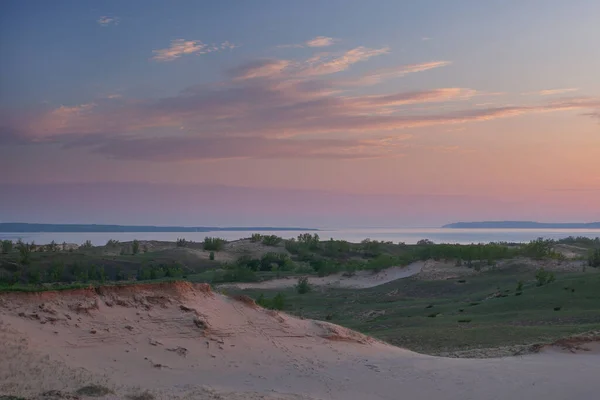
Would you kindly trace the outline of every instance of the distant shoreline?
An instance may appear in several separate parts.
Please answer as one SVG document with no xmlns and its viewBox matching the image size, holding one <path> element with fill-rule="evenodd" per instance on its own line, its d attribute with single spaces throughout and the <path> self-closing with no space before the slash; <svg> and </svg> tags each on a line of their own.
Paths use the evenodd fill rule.
<svg viewBox="0 0 600 400">
<path fill-rule="evenodd" d="M 600 229 L 600 222 L 582 223 L 543 223 L 528 221 L 483 221 L 481 222 L 461 222 L 453 223 L 442 226 L 442 228 L 457 229 Z"/>
<path fill-rule="evenodd" d="M 202 226 L 194 227 L 170 226 L 146 226 L 124 225 L 81 224 L 43 224 L 21 223 L 0 223 L 0 232 L 5 233 L 124 233 L 147 232 L 207 232 L 230 231 L 318 231 L 318 229 L 297 227 L 207 227 Z"/>
</svg>

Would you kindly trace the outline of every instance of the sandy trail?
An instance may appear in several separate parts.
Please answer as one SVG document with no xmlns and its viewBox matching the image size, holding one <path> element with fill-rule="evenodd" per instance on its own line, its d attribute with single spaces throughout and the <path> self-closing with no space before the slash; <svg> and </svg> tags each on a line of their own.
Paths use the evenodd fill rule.
<svg viewBox="0 0 600 400">
<path fill-rule="evenodd" d="M 416 262 L 403 267 L 391 267 L 376 273 L 369 271 L 357 271 L 354 275 L 349 277 L 339 273 L 323 277 L 308 276 L 309 283 L 315 286 L 362 289 L 374 287 L 400 279 L 406 278 L 420 273 L 426 262 Z M 292 287 L 297 284 L 297 277 L 292 278 L 287 278 L 275 279 L 262 282 L 250 283 L 236 283 L 220 285 L 220 287 L 236 287 L 242 289 L 279 289 Z"/>
<path fill-rule="evenodd" d="M 124 398 L 129 394 L 150 389 L 158 399 L 324 399 L 330 400 L 399 399 L 501 399 L 512 398 L 553 400 L 594 398 L 600 388 L 597 376 L 600 354 L 596 349 L 576 355 L 553 351 L 516 358 L 478 360 L 441 358 L 422 355 L 388 345 L 347 329 L 329 323 L 300 319 L 259 308 L 250 301 L 240 301 L 210 292 L 207 286 L 178 283 L 37 294 L 3 294 L 0 299 L 0 394 L 31 396 L 47 390 L 73 391 L 86 384 L 97 383 L 110 387 L 115 394 L 104 398 Z"/>
</svg>

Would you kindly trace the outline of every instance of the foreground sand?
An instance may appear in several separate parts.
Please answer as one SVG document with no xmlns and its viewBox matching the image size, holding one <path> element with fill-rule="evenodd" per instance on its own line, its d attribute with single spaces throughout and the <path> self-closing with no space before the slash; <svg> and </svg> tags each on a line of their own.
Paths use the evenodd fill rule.
<svg viewBox="0 0 600 400">
<path fill-rule="evenodd" d="M 247 299 L 232 299 L 211 292 L 207 285 L 171 284 L 142 285 L 34 294 L 4 294 L 0 296 L 0 394 L 11 394 L 34 398 L 44 391 L 56 390 L 66 393 L 94 383 L 109 387 L 115 393 L 104 398 L 123 398 L 149 390 L 156 398 L 173 399 L 416 399 L 593 399 L 600 390 L 599 370 L 600 352 L 594 346 L 578 354 L 549 349 L 538 354 L 510 358 L 478 360 L 430 357 L 394 347 L 332 324 L 295 318 L 259 308 Z"/>
</svg>

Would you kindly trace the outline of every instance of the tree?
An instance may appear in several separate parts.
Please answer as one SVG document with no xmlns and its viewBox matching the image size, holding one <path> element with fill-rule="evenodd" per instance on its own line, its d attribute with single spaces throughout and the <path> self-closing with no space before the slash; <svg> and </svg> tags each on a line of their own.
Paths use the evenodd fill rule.
<svg viewBox="0 0 600 400">
<path fill-rule="evenodd" d="M 220 238 L 212 237 L 205 237 L 203 244 L 203 246 L 204 250 L 211 251 L 218 251 L 222 250 L 225 244 L 225 240 Z"/>
<path fill-rule="evenodd" d="M 188 241 L 184 238 L 178 238 L 176 242 L 176 246 L 179 247 L 187 247 L 188 243 Z"/>
<path fill-rule="evenodd" d="M 253 235 L 252 233 L 250 240 L 255 243 L 256 242 L 260 242 L 262 239 L 262 235 L 258 233 L 254 233 Z"/>
<path fill-rule="evenodd" d="M 132 254 L 138 254 L 140 249 L 140 244 L 138 240 L 136 239 L 134 239 L 132 243 Z"/>
<path fill-rule="evenodd" d="M 92 244 L 91 240 L 86 240 L 81 247 L 85 249 L 89 249 L 93 248 L 93 244 Z"/>
<path fill-rule="evenodd" d="M 57 244 L 53 239 L 49 245 L 48 244 L 48 249 L 52 252 L 56 252 L 58 248 L 58 246 Z"/>
</svg>

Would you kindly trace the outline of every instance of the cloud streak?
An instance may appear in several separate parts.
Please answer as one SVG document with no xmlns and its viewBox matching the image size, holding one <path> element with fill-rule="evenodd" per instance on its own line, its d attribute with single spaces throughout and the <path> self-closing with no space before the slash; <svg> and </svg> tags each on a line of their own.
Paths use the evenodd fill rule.
<svg viewBox="0 0 600 400">
<path fill-rule="evenodd" d="M 278 45 L 277 48 L 301 48 L 308 47 L 310 48 L 329 47 L 340 41 L 339 40 L 331 37 L 323 36 L 318 36 L 303 43 L 299 44 Z"/>
<path fill-rule="evenodd" d="M 424 63 L 404 65 L 394 68 L 390 68 L 374 71 L 366 74 L 356 79 L 351 79 L 343 81 L 344 84 L 350 86 L 364 86 L 376 84 L 388 79 L 403 77 L 409 74 L 427 71 L 448 66 L 452 64 L 450 61 L 433 61 Z"/>
<path fill-rule="evenodd" d="M 550 89 L 542 90 L 534 92 L 529 92 L 523 94 L 525 95 L 530 95 L 549 96 L 558 95 L 575 92 L 580 90 L 577 88 L 563 88 L 561 89 Z"/>
<path fill-rule="evenodd" d="M 204 54 L 226 50 L 235 48 L 235 45 L 227 41 L 223 42 L 220 44 L 206 44 L 196 40 L 174 39 L 168 48 L 153 50 L 154 55 L 152 59 L 159 62 L 166 62 L 173 61 L 185 55 L 196 54 Z"/>
<path fill-rule="evenodd" d="M 119 23 L 120 19 L 117 17 L 102 16 L 98 18 L 97 23 L 101 26 L 106 27 L 112 25 L 116 25 Z"/>
</svg>

